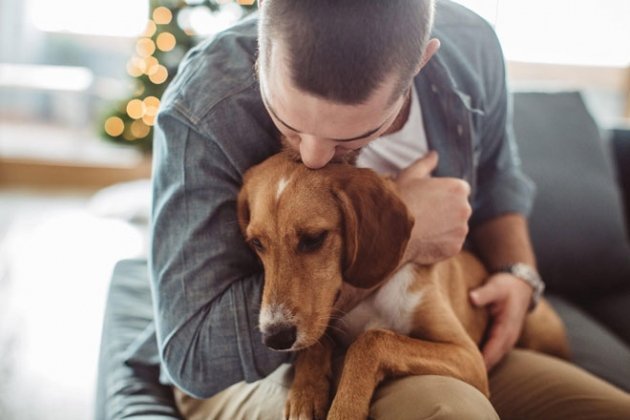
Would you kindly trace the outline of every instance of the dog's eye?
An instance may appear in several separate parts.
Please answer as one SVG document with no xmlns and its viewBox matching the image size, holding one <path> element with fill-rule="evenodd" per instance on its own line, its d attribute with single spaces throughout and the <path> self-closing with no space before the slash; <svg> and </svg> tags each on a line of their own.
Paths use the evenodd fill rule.
<svg viewBox="0 0 630 420">
<path fill-rule="evenodd" d="M 328 234 L 327 230 L 322 232 L 314 235 L 302 235 L 299 242 L 298 247 L 299 252 L 312 252 L 320 248 L 323 244 Z"/>
<path fill-rule="evenodd" d="M 250 246 L 256 250 L 258 252 L 263 252 L 265 249 L 261 241 L 257 238 L 253 238 L 248 241 Z"/>
</svg>

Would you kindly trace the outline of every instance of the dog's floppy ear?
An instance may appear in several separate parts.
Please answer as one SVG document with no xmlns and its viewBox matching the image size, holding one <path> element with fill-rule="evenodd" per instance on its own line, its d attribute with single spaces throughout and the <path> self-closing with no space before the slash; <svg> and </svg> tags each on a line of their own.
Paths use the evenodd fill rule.
<svg viewBox="0 0 630 420">
<path fill-rule="evenodd" d="M 406 248 L 414 222 L 405 205 L 387 182 L 371 170 L 351 168 L 338 174 L 333 185 L 333 192 L 340 206 L 343 218 L 345 247 L 343 259 L 343 270 L 344 280 L 356 287 L 363 288 L 370 288 L 386 278 L 398 265 Z"/>
<path fill-rule="evenodd" d="M 246 237 L 246 231 L 248 224 L 249 226 L 250 218 L 249 193 L 246 185 L 244 185 L 239 192 L 237 199 L 237 217 L 242 234 Z"/>
</svg>

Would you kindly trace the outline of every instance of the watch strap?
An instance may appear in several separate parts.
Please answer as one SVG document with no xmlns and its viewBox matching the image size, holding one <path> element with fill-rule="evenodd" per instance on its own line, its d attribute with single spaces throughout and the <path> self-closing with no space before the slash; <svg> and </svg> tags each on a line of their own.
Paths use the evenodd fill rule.
<svg viewBox="0 0 630 420">
<path fill-rule="evenodd" d="M 529 310 L 530 312 L 534 310 L 538 304 L 545 290 L 545 284 L 536 269 L 525 263 L 515 263 L 500 270 L 500 272 L 508 273 L 530 285 L 533 291 L 530 303 Z"/>
</svg>

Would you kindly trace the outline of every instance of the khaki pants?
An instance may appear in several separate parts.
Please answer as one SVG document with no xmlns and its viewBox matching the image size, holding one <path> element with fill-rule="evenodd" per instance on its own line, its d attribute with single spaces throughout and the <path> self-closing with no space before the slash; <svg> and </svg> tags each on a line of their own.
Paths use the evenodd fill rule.
<svg viewBox="0 0 630 420">
<path fill-rule="evenodd" d="M 372 401 L 370 417 L 376 419 L 404 420 L 409 419 L 538 419 L 600 419 L 604 420 L 621 419 L 630 419 L 630 395 L 572 365 L 557 359 L 525 350 L 513 350 L 490 375 L 491 402 L 473 387 L 456 379 L 438 376 L 411 376 L 382 383 L 376 390 Z M 237 383 L 207 400 L 196 400 L 176 390 L 177 404 L 185 418 L 193 420 L 254 419 L 281 419 L 285 401 L 292 378 L 292 370 L 289 365 L 283 365 L 268 377 L 253 383 Z"/>
</svg>

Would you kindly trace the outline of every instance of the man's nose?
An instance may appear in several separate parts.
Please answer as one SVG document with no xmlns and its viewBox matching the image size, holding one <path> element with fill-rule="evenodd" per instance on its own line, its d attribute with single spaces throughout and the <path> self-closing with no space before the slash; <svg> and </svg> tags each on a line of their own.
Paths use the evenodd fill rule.
<svg viewBox="0 0 630 420">
<path fill-rule="evenodd" d="M 333 159 L 335 152 L 335 146 L 324 139 L 311 136 L 303 136 L 300 141 L 299 149 L 302 161 L 308 167 L 312 169 L 318 169 L 323 167 Z"/>
</svg>

